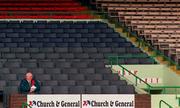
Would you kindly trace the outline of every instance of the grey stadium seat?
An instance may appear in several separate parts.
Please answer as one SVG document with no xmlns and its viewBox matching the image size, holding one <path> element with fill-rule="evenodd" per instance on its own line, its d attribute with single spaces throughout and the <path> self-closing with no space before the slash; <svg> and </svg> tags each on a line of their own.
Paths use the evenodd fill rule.
<svg viewBox="0 0 180 108">
<path fill-rule="evenodd" d="M 11 72 L 10 71 L 9 68 L 0 68 L 0 72 L 3 74 L 7 74 Z"/>
<path fill-rule="evenodd" d="M 40 93 L 43 94 L 52 94 L 53 93 L 52 88 L 51 86 L 42 86 L 40 89 Z"/>
<path fill-rule="evenodd" d="M 68 94 L 69 93 L 68 86 L 54 86 L 53 89 L 53 93 L 56 94 Z"/>
<path fill-rule="evenodd" d="M 83 80 L 81 81 L 76 81 L 76 84 L 79 86 L 89 86 L 93 85 L 92 82 L 93 81 L 87 80 Z"/>
<path fill-rule="evenodd" d="M 27 72 L 27 68 L 11 68 L 10 71 L 10 73 L 15 74 L 19 73 L 20 74 L 25 74 Z"/>
<path fill-rule="evenodd" d="M 103 77 L 104 80 L 119 80 L 119 76 L 116 74 L 104 74 Z"/>
<path fill-rule="evenodd" d="M 72 94 L 84 94 L 85 92 L 85 87 L 83 86 L 70 86 L 69 89 L 69 93 Z"/>
<path fill-rule="evenodd" d="M 69 80 L 85 80 L 85 76 L 82 74 L 69 74 Z"/>
<path fill-rule="evenodd" d="M 64 68 L 63 70 L 62 68 L 62 73 L 65 74 L 77 74 L 78 73 L 78 69 L 76 68 Z"/>
<path fill-rule="evenodd" d="M 60 86 L 75 86 L 76 84 L 75 80 L 65 80 L 63 81 L 59 81 L 58 84 Z"/>
<path fill-rule="evenodd" d="M 79 68 L 79 73 L 86 74 L 94 74 L 95 73 L 95 69 L 93 68 L 81 68 L 80 70 Z"/>
<path fill-rule="evenodd" d="M 120 94 L 134 94 L 135 92 L 135 90 L 133 86 L 131 85 L 127 85 L 123 86 L 119 86 L 119 90 L 118 90 Z"/>
<path fill-rule="evenodd" d="M 53 76 L 52 74 L 52 79 L 55 80 L 61 81 L 62 80 L 68 80 L 68 75 L 66 74 L 54 74 Z"/>
<path fill-rule="evenodd" d="M 47 74 L 34 74 L 34 77 L 39 80 L 42 81 L 51 80 L 51 75 Z"/>
<path fill-rule="evenodd" d="M 7 81 L 7 86 L 19 86 L 20 85 L 20 81 Z"/>
<path fill-rule="evenodd" d="M 102 86 L 102 93 L 105 94 L 117 94 L 118 93 L 118 89 L 117 86 Z"/>
<path fill-rule="evenodd" d="M 95 81 L 94 80 L 93 85 L 106 86 L 110 85 L 108 80 L 98 80 L 100 81 Z"/>
<path fill-rule="evenodd" d="M 18 93 L 18 87 L 16 86 L 8 86 L 4 87 L 4 91 L 3 89 L 4 93 L 5 94 L 11 94 Z"/>
<path fill-rule="evenodd" d="M 37 62 L 23 62 L 22 65 L 22 67 L 27 68 L 37 68 Z"/>
<path fill-rule="evenodd" d="M 49 61 L 45 61 L 43 62 L 39 62 L 39 67 L 44 68 L 53 68 L 54 67 L 54 63 Z"/>
<path fill-rule="evenodd" d="M 6 85 L 6 81 L 4 80 L 0 80 L 0 91 L 4 91 L 3 90 Z"/>
<path fill-rule="evenodd" d="M 102 80 L 103 78 L 101 74 L 85 74 L 87 80 Z"/>
<path fill-rule="evenodd" d="M 45 70 L 44 70 L 46 74 L 61 74 L 61 69 L 57 68 L 45 68 Z"/>
<path fill-rule="evenodd" d="M 0 78 L 2 80 L 7 80 L 5 81 L 13 80 L 17 80 L 17 78 L 16 74 L 4 74 L 2 75 L 1 73 Z"/>
<path fill-rule="evenodd" d="M 41 82 L 42 86 L 58 86 L 58 81 L 52 80 L 50 81 L 43 81 Z"/>
<path fill-rule="evenodd" d="M 71 67 L 71 63 L 67 62 L 56 62 L 55 66 L 57 67 L 55 68 L 70 68 Z"/>
<path fill-rule="evenodd" d="M 85 89 L 85 93 L 88 94 L 101 94 L 101 86 L 86 86 Z"/>
</svg>

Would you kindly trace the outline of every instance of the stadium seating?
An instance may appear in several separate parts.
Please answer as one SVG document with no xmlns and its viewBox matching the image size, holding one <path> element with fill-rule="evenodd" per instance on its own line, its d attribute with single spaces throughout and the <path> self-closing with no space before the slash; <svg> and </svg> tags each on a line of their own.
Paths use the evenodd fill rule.
<svg viewBox="0 0 180 108">
<path fill-rule="evenodd" d="M 24 78 L 25 73 L 29 70 L 31 70 L 37 79 L 40 80 L 42 88 L 41 93 L 83 93 L 113 93 L 128 94 L 135 93 L 134 87 L 132 85 L 128 85 L 125 80 L 121 80 L 117 74 L 112 74 L 110 68 L 106 68 L 105 66 L 107 63 L 107 57 L 111 55 L 130 55 L 130 56 L 134 54 L 139 55 L 144 55 L 140 58 L 136 58 L 130 57 L 121 59 L 121 64 L 152 64 L 156 63 L 153 59 L 129 42 L 124 38 L 123 38 L 105 23 L 96 21 L 84 22 L 62 22 L 52 21 L 48 22 L 44 21 L 40 21 L 36 22 L 28 21 L 21 22 L 15 21 L 5 22 L 7 21 L 1 21 L 0 28 L 1 28 L 0 37 L 0 70 L 3 74 L 0 75 L 0 89 L 10 93 L 12 92 L 10 91 L 17 92 L 19 83 L 20 80 Z"/>
<path fill-rule="evenodd" d="M 95 5 L 98 10 L 103 12 L 107 14 L 110 19 L 114 19 L 113 18 L 117 19 L 120 23 L 124 25 L 128 28 L 130 28 L 129 32 L 137 33 L 138 36 L 151 44 L 155 49 L 159 50 L 174 61 L 177 64 L 179 64 L 180 55 L 179 52 L 180 47 L 179 46 L 179 34 L 180 32 L 179 27 L 179 23 L 178 19 L 180 18 L 179 9 L 180 4 L 178 0 L 95 0 L 94 3 L 90 2 L 88 2 L 92 4 L 90 5 Z M 84 0 L 80 0 L 81 2 L 85 1 Z"/>
</svg>

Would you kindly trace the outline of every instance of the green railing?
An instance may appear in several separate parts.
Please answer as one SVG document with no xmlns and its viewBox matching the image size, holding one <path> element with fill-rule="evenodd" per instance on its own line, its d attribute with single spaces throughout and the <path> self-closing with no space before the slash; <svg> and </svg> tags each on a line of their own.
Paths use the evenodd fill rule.
<svg viewBox="0 0 180 108">
<path fill-rule="evenodd" d="M 123 54 L 125 55 L 117 56 L 109 56 L 107 57 L 110 62 L 111 60 L 110 64 L 112 65 L 115 64 L 119 64 L 120 61 L 121 63 L 121 59 L 126 58 L 145 58 L 149 57 L 148 61 L 149 59 L 152 63 L 156 63 L 155 59 L 153 59 L 157 56 L 156 55 L 148 56 L 150 55 L 142 54 Z"/>
<path fill-rule="evenodd" d="M 151 94 L 151 90 L 162 90 L 162 94 L 166 94 L 167 93 L 167 89 L 173 89 L 173 90 L 176 95 L 178 91 L 176 90 L 180 89 L 180 86 L 153 86 L 149 84 L 141 78 L 130 71 L 123 66 L 119 64 L 119 60 L 118 62 L 119 57 L 120 56 L 114 57 L 113 58 L 112 60 L 112 57 L 110 57 L 108 58 L 109 62 L 110 66 L 111 64 L 111 70 L 113 65 L 117 65 L 121 67 L 122 71 L 122 74 L 118 74 L 121 75 L 124 79 L 125 77 L 125 72 L 127 72 L 135 78 L 135 82 L 133 82 L 135 86 L 138 86 L 138 81 L 141 81 L 141 85 L 143 82 L 143 85 L 144 83 L 147 89 L 147 93 L 150 94 Z M 116 62 L 114 62 L 114 59 L 115 58 L 117 59 L 115 61 L 118 61 Z"/>
<path fill-rule="evenodd" d="M 27 108 L 25 107 L 33 108 L 31 106 L 26 103 L 23 103 L 22 106 L 22 108 Z"/>
<path fill-rule="evenodd" d="M 159 108 L 162 108 L 162 104 L 164 104 L 170 108 L 174 108 L 172 106 L 163 100 L 160 100 L 159 104 Z"/>
</svg>

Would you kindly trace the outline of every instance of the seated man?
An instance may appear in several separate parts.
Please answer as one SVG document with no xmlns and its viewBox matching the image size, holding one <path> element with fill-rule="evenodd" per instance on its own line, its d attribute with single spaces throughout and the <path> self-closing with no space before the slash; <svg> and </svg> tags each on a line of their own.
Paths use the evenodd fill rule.
<svg viewBox="0 0 180 108">
<path fill-rule="evenodd" d="M 39 93 L 40 89 L 40 86 L 39 81 L 38 81 L 34 79 L 33 78 L 33 74 L 29 71 L 30 72 L 26 73 L 26 75 L 25 79 L 21 80 L 20 87 L 19 85 L 20 93 L 26 93 L 24 94 L 29 93 Z"/>
</svg>

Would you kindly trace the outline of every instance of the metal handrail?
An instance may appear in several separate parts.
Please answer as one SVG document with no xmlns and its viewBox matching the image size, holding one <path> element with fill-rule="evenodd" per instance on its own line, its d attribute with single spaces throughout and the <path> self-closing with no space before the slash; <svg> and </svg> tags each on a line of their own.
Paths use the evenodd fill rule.
<svg viewBox="0 0 180 108">
<path fill-rule="evenodd" d="M 141 78 L 130 71 L 123 66 L 119 64 L 116 64 L 122 68 L 122 75 L 124 78 L 125 72 L 125 71 L 129 73 L 130 74 L 135 77 L 135 82 L 136 80 L 135 84 L 137 87 L 137 81 L 139 80 L 144 83 L 147 87 L 148 88 L 148 92 L 150 95 L 150 90 L 153 89 L 163 89 L 163 94 L 167 93 L 166 92 L 166 89 L 172 88 L 173 90 L 174 88 L 176 93 L 178 88 L 179 90 L 180 86 L 153 86 L 149 84 L 142 79 Z M 112 67 L 112 61 L 110 61 L 111 63 L 111 69 Z M 117 59 L 119 58 L 117 57 L 116 57 Z"/>
<path fill-rule="evenodd" d="M 170 108 L 174 108 L 172 106 L 163 100 L 160 100 L 159 104 L 159 108 L 162 108 L 162 103 L 163 103 L 169 107 Z"/>
<path fill-rule="evenodd" d="M 126 55 L 116 56 L 108 56 L 108 59 L 115 58 L 119 58 L 117 59 L 122 58 L 132 58 L 130 57 L 138 58 L 142 58 L 143 56 L 141 54 L 137 55 L 132 54 L 134 55 L 128 54 L 124 54 Z M 152 55 L 150 56 L 151 58 L 158 57 L 156 55 Z"/>
</svg>

